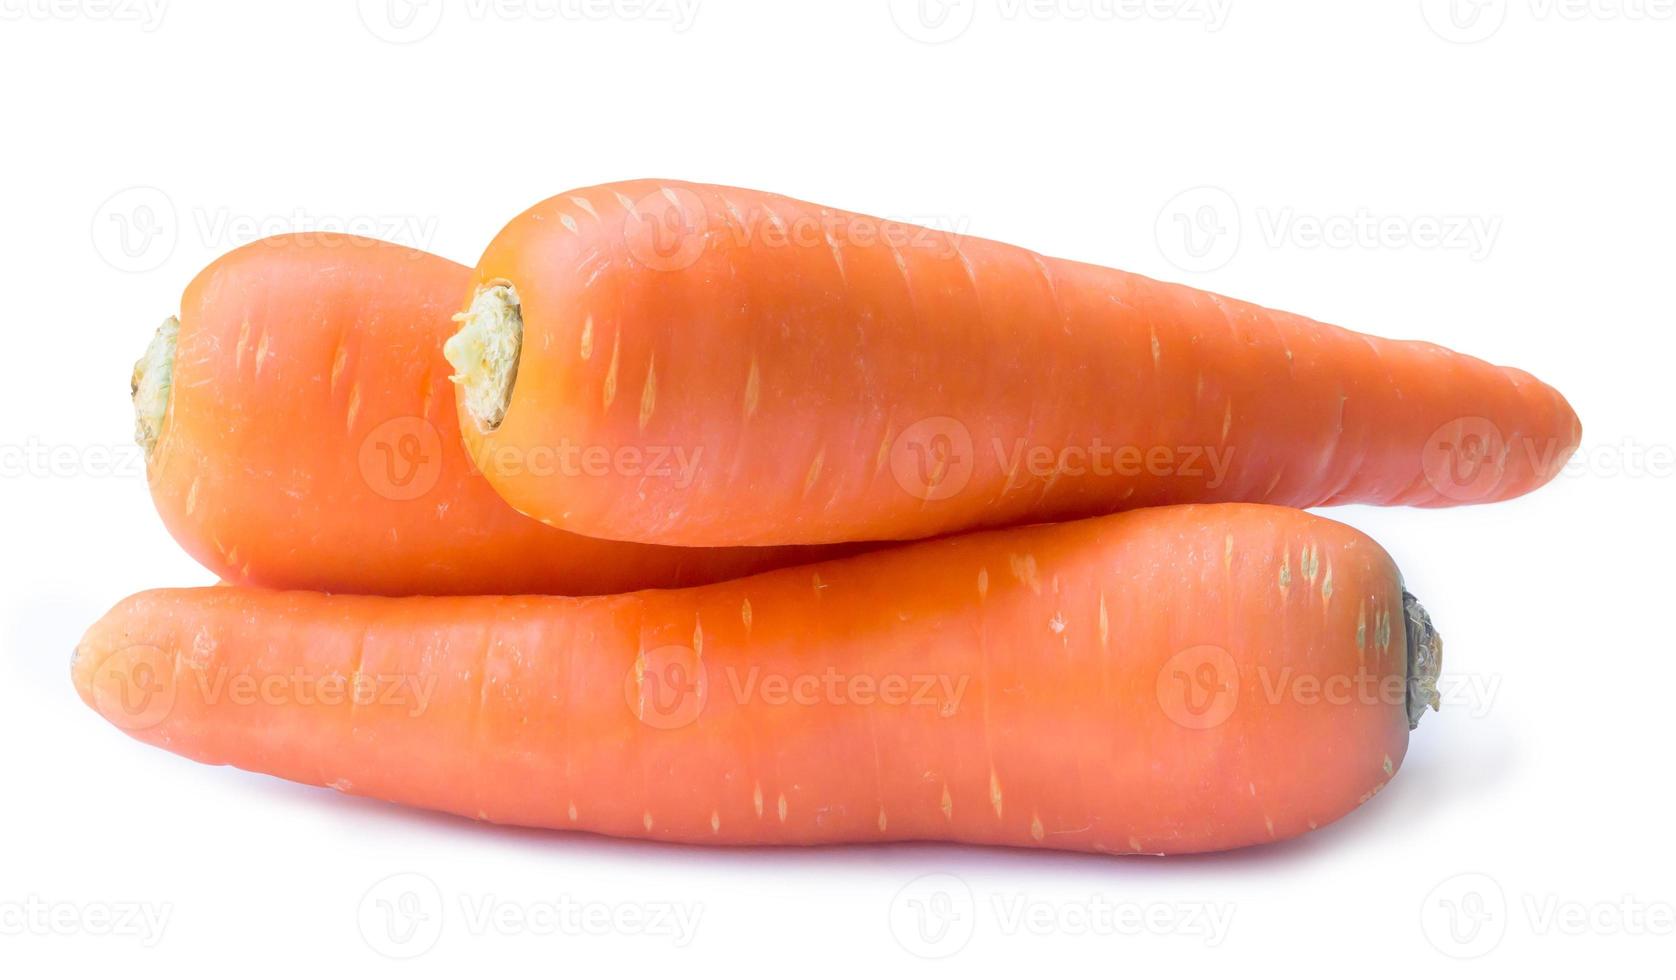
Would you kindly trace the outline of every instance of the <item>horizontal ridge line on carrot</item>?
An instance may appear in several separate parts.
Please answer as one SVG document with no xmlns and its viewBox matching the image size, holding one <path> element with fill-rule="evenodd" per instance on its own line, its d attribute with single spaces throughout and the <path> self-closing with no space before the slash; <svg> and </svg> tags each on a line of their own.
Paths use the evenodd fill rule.
<svg viewBox="0 0 1676 980">
<path fill-rule="evenodd" d="M 1167 506 L 1102 518 L 947 538 L 699 587 L 589 598 L 479 596 L 390 598 L 224 588 L 146 592 L 119 603 L 79 643 L 71 672 L 80 697 L 129 735 L 204 762 L 230 764 L 343 791 L 503 823 L 695 843 L 775 845 L 929 839 L 1116 853 L 1189 853 L 1285 839 L 1325 825 L 1369 799 L 1395 774 L 1420 711 L 1435 706 L 1440 644 L 1388 555 L 1359 531 L 1308 513 L 1261 504 Z"/>
<path fill-rule="evenodd" d="M 1417 341 L 1389 341 L 1132 273 L 1038 255 L 1015 246 L 843 212 L 759 191 L 648 179 L 581 189 L 543 201 L 510 222 L 481 256 L 459 330 L 446 342 L 465 438 L 475 459 L 518 458 L 542 446 L 679 447 L 702 462 L 690 483 L 639 474 L 484 472 L 517 510 L 575 532 L 623 540 L 701 546 L 913 539 L 965 529 L 1074 518 L 1169 502 L 1253 501 L 1299 506 L 1354 502 L 1438 506 L 1501 500 L 1534 490 L 1555 475 L 1581 439 L 1577 417 L 1557 391 L 1526 374 Z M 1072 469 L 1056 461 L 1103 444 L 1148 453 L 1182 447 L 1230 461 L 1219 475 L 1197 467 Z"/>
</svg>

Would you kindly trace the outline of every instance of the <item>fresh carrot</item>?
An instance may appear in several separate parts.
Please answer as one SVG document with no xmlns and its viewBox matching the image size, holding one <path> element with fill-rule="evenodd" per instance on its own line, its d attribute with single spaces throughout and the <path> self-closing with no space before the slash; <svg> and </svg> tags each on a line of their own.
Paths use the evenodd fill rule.
<svg viewBox="0 0 1676 980">
<path fill-rule="evenodd" d="M 462 448 L 441 343 L 451 330 L 450 315 L 469 291 L 469 269 L 421 251 L 350 236 L 312 234 L 275 237 L 240 248 L 210 265 L 185 289 L 179 320 L 167 320 L 136 369 L 134 383 L 138 438 L 147 451 L 149 482 L 158 510 L 175 538 L 204 565 L 231 583 L 394 594 L 553 592 L 587 594 L 708 582 L 832 554 L 804 549 L 693 550 L 598 541 L 544 525 L 513 510 L 472 467 Z"/>
<path fill-rule="evenodd" d="M 225 588 L 145 592 L 121 603 L 90 630 L 76 650 L 73 678 L 83 700 L 135 737 L 193 758 L 500 823 L 713 844 L 785 844 L 922 839 L 1124 853 L 1199 852 L 1288 838 L 1342 816 L 1382 788 L 1403 759 L 1409 728 L 1435 696 L 1439 643 L 1384 550 L 1356 530 L 1307 513 L 1260 504 L 1172 506 L 1077 522 L 964 535 L 696 588 L 591 598 L 332 596 Z"/>
<path fill-rule="evenodd" d="M 857 215 L 755 191 L 664 181 L 634 181 L 583 189 L 544 201 L 510 222 L 482 255 L 464 328 L 450 342 L 467 442 L 491 482 L 518 510 L 582 534 L 667 544 L 730 545 L 918 538 L 961 529 L 1073 518 L 1169 502 L 1252 501 L 1302 506 L 1350 502 L 1436 506 L 1507 498 L 1533 490 L 1556 474 L 1580 440 L 1580 425 L 1563 397 L 1533 377 L 1420 342 L 1389 341 L 1113 269 L 1043 257 L 1021 248 Z M 533 473 L 521 463 L 531 455 L 577 445 L 617 452 L 683 451 L 701 464 L 687 481 L 629 473 Z"/>
</svg>

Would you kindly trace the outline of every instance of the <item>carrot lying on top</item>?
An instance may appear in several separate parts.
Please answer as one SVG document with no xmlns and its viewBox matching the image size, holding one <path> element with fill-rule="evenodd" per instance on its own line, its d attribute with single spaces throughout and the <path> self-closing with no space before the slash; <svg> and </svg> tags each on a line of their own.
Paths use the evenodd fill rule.
<svg viewBox="0 0 1676 980">
<path fill-rule="evenodd" d="M 460 445 L 452 394 L 438 346 L 451 330 L 450 316 L 469 290 L 470 270 L 446 259 L 394 245 L 340 234 L 273 237 L 233 251 L 207 267 L 185 290 L 179 319 L 166 320 L 134 374 L 138 438 L 147 451 L 149 483 L 158 509 L 173 535 L 204 565 L 232 583 L 373 593 L 600 593 L 713 581 L 832 554 L 804 549 L 693 550 L 597 541 L 543 525 L 512 510 L 471 466 Z"/>
<path fill-rule="evenodd" d="M 1435 696 L 1438 642 L 1386 553 L 1355 529 L 1288 508 L 1234 504 L 1159 508 L 1086 521 L 960 536 L 692 589 L 592 598 L 331 596 L 224 588 L 146 592 L 122 602 L 84 636 L 72 669 L 81 698 L 135 737 L 193 758 L 495 822 L 697 843 L 783 844 L 922 839 L 1114 852 L 1185 853 L 1291 838 L 1341 816 L 1382 788 L 1403 759 L 1409 728 Z"/>
<path fill-rule="evenodd" d="M 729 545 L 914 538 L 973 527 L 1065 519 L 1170 502 L 1245 500 L 1304 506 L 1345 502 L 1439 505 L 1501 499 L 1531 491 L 1556 474 L 1581 437 L 1576 417 L 1559 393 L 1528 375 L 1422 343 L 1384 340 L 1126 272 L 1040 256 L 1023 248 L 888 222 L 750 190 L 643 179 L 554 196 L 514 219 L 488 247 L 476 269 L 474 301 L 447 351 L 459 382 L 464 435 L 491 482 L 519 510 L 581 534 L 669 544 Z M 555 446 L 601 446 L 617 451 L 681 448 L 700 463 L 686 480 L 633 474 L 531 473 L 519 461 Z"/>
</svg>

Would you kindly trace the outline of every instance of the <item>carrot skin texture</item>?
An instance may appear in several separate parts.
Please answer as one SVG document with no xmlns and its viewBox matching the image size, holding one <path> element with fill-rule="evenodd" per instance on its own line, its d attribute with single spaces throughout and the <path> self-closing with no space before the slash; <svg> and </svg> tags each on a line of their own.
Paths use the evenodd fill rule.
<svg viewBox="0 0 1676 980">
<path fill-rule="evenodd" d="M 1527 374 L 1419 342 L 1384 340 L 1128 272 L 1040 256 L 1019 247 L 874 219 L 758 191 L 645 179 L 583 189 L 546 200 L 513 220 L 487 248 L 476 270 L 477 286 L 512 283 L 522 306 L 524 337 L 506 418 L 490 433 L 468 418 L 462 428 L 477 450 L 521 455 L 542 446 L 682 447 L 703 460 L 695 481 L 490 474 L 498 490 L 520 510 L 580 533 L 626 540 L 703 546 L 919 538 L 965 529 L 1069 519 L 1170 502 L 1255 501 L 1302 507 L 1333 503 L 1439 506 L 1507 499 L 1533 490 L 1555 476 L 1580 440 L 1580 424 L 1561 394 Z"/>
<path fill-rule="evenodd" d="M 118 604 L 80 642 L 71 672 L 82 699 L 135 737 L 193 758 L 494 822 L 693 843 L 770 845 L 929 839 L 1115 853 L 1188 853 L 1292 838 L 1343 815 L 1383 787 L 1402 760 L 1408 737 L 1402 583 L 1388 555 L 1364 535 L 1338 523 L 1285 508 L 1234 504 L 1178 506 L 934 541 L 692 589 L 597 597 L 373 597 L 223 588 L 145 592 Z M 381 693 L 352 704 L 286 693 L 317 690 L 308 679 L 359 676 Z M 249 690 L 279 676 L 276 696 L 237 699 L 240 676 Z"/>
<path fill-rule="evenodd" d="M 173 536 L 201 563 L 231 584 L 383 594 L 559 593 L 594 594 L 705 583 L 834 554 L 802 548 L 697 550 L 605 542 L 565 532 L 519 514 L 502 501 L 464 453 L 440 344 L 452 329 L 451 316 L 470 289 L 470 269 L 432 254 L 354 236 L 321 233 L 273 237 L 237 249 L 208 266 L 184 291 L 168 413 L 160 438 L 148 458 L 148 479 L 156 507 Z"/>
</svg>

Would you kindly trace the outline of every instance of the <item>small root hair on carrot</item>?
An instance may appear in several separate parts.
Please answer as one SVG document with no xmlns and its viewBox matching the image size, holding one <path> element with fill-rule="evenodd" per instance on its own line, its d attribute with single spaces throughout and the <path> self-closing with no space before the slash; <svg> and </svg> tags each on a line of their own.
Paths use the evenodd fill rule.
<svg viewBox="0 0 1676 980">
<path fill-rule="evenodd" d="M 167 412 L 172 386 L 172 376 L 178 338 L 179 324 L 177 317 L 169 316 L 159 325 L 141 358 L 135 363 L 131 378 L 131 395 L 135 413 L 135 440 L 149 457 L 159 438 Z"/>
<path fill-rule="evenodd" d="M 523 322 L 519 297 L 514 286 L 504 281 L 478 286 L 468 310 L 453 317 L 462 327 L 444 343 L 443 354 L 455 372 L 450 379 L 460 387 L 467 414 L 482 432 L 490 432 L 497 428 L 504 418 L 516 379 L 523 335 Z"/>
</svg>

